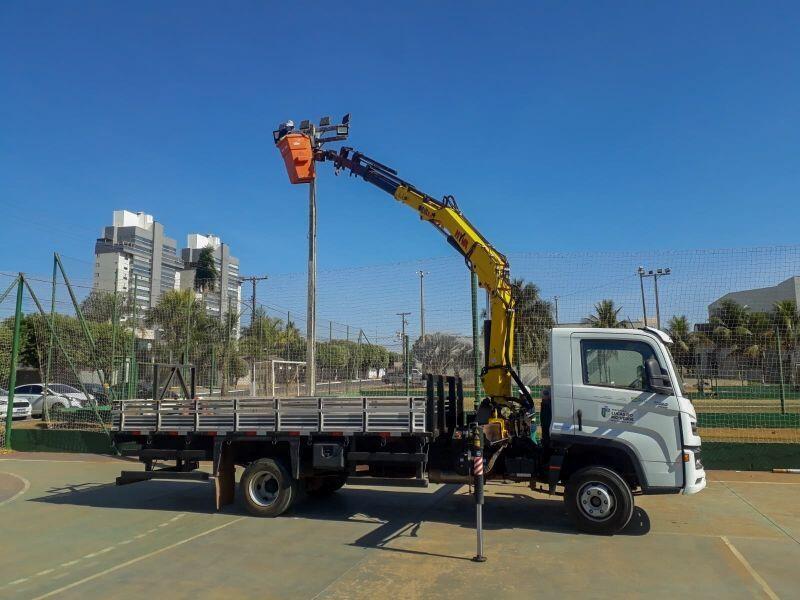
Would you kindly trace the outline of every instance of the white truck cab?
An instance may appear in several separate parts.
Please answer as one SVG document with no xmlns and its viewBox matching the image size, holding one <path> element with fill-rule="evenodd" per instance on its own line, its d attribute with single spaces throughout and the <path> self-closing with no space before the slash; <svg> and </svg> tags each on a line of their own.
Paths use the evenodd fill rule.
<svg viewBox="0 0 800 600">
<path fill-rule="evenodd" d="M 687 396 L 667 344 L 672 342 L 667 334 L 655 329 L 556 328 L 552 330 L 551 347 L 552 386 L 551 390 L 552 420 L 548 429 L 551 447 L 563 449 L 566 459 L 577 454 L 594 455 L 605 454 L 617 461 L 623 460 L 635 475 L 635 483 L 644 494 L 667 493 L 696 494 L 706 486 L 706 477 L 700 458 L 701 440 L 697 433 L 697 418 L 693 405 Z"/>
</svg>

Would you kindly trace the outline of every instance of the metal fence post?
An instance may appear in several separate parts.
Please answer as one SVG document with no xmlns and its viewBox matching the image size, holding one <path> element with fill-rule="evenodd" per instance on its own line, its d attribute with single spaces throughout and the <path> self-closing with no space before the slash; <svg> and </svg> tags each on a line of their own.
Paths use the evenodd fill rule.
<svg viewBox="0 0 800 600">
<path fill-rule="evenodd" d="M 47 389 L 50 383 L 51 370 L 52 366 L 52 360 L 55 332 L 56 297 L 57 293 L 57 263 L 54 255 L 53 264 L 52 284 L 51 295 L 51 304 L 50 319 L 52 326 L 50 330 L 46 369 L 44 381 L 44 389 Z M 47 402 L 43 400 L 43 412 L 45 423 L 49 425 L 50 419 L 49 408 Z"/>
<path fill-rule="evenodd" d="M 17 285 L 16 302 L 10 363 L 9 382 L 9 388 L 7 402 L 7 410 L 5 422 L 5 448 L 11 449 L 11 434 L 13 419 L 13 414 L 14 392 L 16 385 L 16 376 L 18 356 L 19 352 L 22 309 L 22 303 L 24 280 L 23 274 L 19 273 L 17 280 Z"/>
<path fill-rule="evenodd" d="M 785 402 L 786 398 L 784 376 L 782 348 L 782 343 L 780 331 L 780 327 L 779 324 L 776 328 L 777 356 L 778 360 L 778 366 L 780 382 L 779 393 L 781 409 L 781 414 L 785 414 Z"/>
</svg>

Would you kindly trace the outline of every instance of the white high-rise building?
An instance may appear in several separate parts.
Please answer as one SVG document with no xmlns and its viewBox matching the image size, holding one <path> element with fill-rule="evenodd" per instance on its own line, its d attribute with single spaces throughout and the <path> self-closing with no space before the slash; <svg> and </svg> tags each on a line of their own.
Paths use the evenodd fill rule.
<svg viewBox="0 0 800 600">
<path fill-rule="evenodd" d="M 202 299 L 209 315 L 221 317 L 228 313 L 229 306 L 232 313 L 236 315 L 235 328 L 237 336 L 240 328 L 241 287 L 239 267 L 239 260 L 230 254 L 230 247 L 220 240 L 218 236 L 211 234 L 195 234 L 187 235 L 187 247 L 182 249 L 181 256 L 183 263 L 183 269 L 180 276 L 180 289 L 190 289 L 195 290 L 195 280 L 197 266 L 201 252 L 206 248 L 212 249 L 218 275 L 218 279 L 213 289 L 202 292 L 197 291 L 197 297 Z"/>
<path fill-rule="evenodd" d="M 164 235 L 164 227 L 150 215 L 140 212 L 136 213 L 125 210 L 113 211 L 113 224 L 104 228 L 101 237 L 96 240 L 95 249 L 94 287 L 101 290 L 127 292 L 137 283 L 133 291 L 137 307 L 144 309 L 155 306 L 163 292 L 180 288 L 179 274 L 183 265 L 177 254 L 177 245 L 175 240 Z"/>
</svg>

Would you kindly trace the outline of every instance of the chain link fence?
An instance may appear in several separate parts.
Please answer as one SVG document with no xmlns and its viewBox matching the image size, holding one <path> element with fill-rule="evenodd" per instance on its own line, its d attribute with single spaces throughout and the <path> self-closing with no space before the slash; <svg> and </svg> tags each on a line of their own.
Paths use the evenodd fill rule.
<svg viewBox="0 0 800 600">
<path fill-rule="evenodd" d="M 515 366 L 536 397 L 549 382 L 549 332 L 552 327 L 577 326 L 641 327 L 645 324 L 667 330 L 675 341 L 670 349 L 683 377 L 685 391 L 697 408 L 701 433 L 706 440 L 745 442 L 800 442 L 800 324 L 797 307 L 800 292 L 800 245 L 758 248 L 614 253 L 517 253 L 510 256 L 516 303 Z M 54 267 L 55 276 L 25 276 L 17 377 L 18 397 L 31 403 L 35 419 L 15 421 L 13 426 L 104 431 L 108 424 L 110 403 L 116 399 L 153 397 L 155 364 L 186 365 L 195 366 L 196 394 L 203 396 L 308 396 L 304 273 L 271 275 L 259 288 L 260 300 L 221 301 L 222 313 L 206 310 L 215 288 L 162 291 L 155 302 L 150 300 L 149 281 L 135 277 L 115 290 L 97 289 L 86 275 L 69 280 L 70 273 L 86 273 L 86 264 L 66 258 Z M 422 375 L 427 372 L 461 376 L 469 404 L 482 395 L 475 387 L 476 364 L 482 366 L 482 326 L 477 327 L 478 349 L 473 344 L 472 317 L 482 324 L 487 300 L 482 289 L 477 296 L 477 314 L 473 314 L 470 274 L 458 256 L 319 272 L 314 395 L 424 394 Z M 0 387 L 8 387 L 16 294 L 12 291 L 0 300 Z M 0 292 L 12 287 L 17 273 L 0 273 Z M 165 394 L 182 393 L 174 380 Z"/>
</svg>

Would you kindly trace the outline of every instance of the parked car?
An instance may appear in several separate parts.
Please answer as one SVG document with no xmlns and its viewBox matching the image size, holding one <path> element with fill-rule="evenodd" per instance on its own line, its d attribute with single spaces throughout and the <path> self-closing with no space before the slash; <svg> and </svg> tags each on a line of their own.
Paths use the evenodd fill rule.
<svg viewBox="0 0 800 600">
<path fill-rule="evenodd" d="M 87 392 L 89 392 L 91 396 L 93 396 L 97 404 L 103 405 L 108 404 L 109 400 L 109 396 L 107 392 L 105 387 L 101 384 L 97 383 L 87 383 L 83 385 Z"/>
<path fill-rule="evenodd" d="M 32 408 L 30 402 L 25 399 L 15 397 L 13 401 L 12 414 L 12 419 L 29 419 L 32 415 Z M 8 391 L 0 387 L 0 420 L 4 420 L 6 418 L 8 403 Z"/>
<path fill-rule="evenodd" d="M 48 385 L 46 390 L 44 384 L 39 383 L 17 386 L 15 390 L 15 396 L 26 400 L 31 404 L 33 416 L 39 417 L 44 413 L 45 401 L 48 411 L 56 411 L 63 408 L 81 408 L 96 399 L 90 393 L 88 399 L 83 392 L 69 385 L 56 383 Z"/>
<path fill-rule="evenodd" d="M 387 373 L 383 378 L 383 382 L 387 384 L 404 384 L 405 380 L 405 374 L 402 372 L 393 372 L 391 373 Z M 423 382 L 425 381 L 425 377 L 420 370 L 416 368 L 412 368 L 409 374 L 409 384 L 413 385 L 414 383 Z"/>
</svg>

